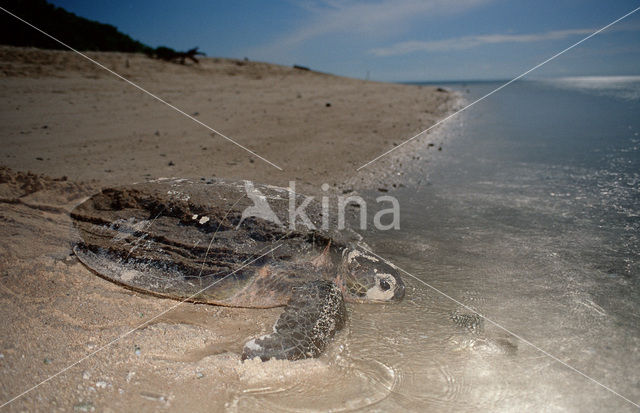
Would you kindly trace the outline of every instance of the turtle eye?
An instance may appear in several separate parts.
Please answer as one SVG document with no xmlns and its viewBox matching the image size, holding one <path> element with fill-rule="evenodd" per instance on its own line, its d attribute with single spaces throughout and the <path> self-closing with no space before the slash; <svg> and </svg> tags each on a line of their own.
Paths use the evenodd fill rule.
<svg viewBox="0 0 640 413">
<path fill-rule="evenodd" d="M 390 289 L 391 288 L 389 284 L 386 280 L 383 280 L 381 279 L 379 284 L 381 289 L 384 291 L 386 291 Z"/>
</svg>

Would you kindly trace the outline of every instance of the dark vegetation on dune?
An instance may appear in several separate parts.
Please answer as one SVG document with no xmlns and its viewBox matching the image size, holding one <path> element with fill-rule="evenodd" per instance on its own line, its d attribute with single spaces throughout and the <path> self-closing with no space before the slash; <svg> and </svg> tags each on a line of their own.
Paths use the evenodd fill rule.
<svg viewBox="0 0 640 413">
<path fill-rule="evenodd" d="M 165 46 L 161 46 L 155 49 L 134 39 L 118 30 L 115 26 L 94 21 L 78 16 L 61 8 L 49 3 L 45 0 L 3 0 L 0 4 L 7 10 L 77 50 L 86 51 L 102 51 L 144 53 L 151 57 L 182 63 L 188 58 L 197 64 L 196 56 L 205 55 L 195 48 L 185 52 L 180 52 Z M 64 46 L 12 16 L 0 11 L 0 44 L 22 47 L 33 47 L 45 49 L 67 49 Z"/>
<path fill-rule="evenodd" d="M 83 18 L 51 4 L 44 0 L 3 0 L 1 6 L 9 11 L 78 50 L 91 51 L 111 51 L 152 53 L 152 48 L 119 31 L 116 27 Z M 36 30 L 2 11 L 0 15 L 0 44 L 24 47 L 34 47 L 48 49 L 65 49 L 65 47 Z"/>
</svg>

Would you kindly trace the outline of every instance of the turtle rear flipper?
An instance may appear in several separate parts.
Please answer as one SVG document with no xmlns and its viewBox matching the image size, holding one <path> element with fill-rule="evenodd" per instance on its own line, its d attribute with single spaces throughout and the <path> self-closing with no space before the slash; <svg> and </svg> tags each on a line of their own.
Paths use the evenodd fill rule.
<svg viewBox="0 0 640 413">
<path fill-rule="evenodd" d="M 274 332 L 270 334 L 248 341 L 243 348 L 242 360 L 258 357 L 264 361 L 273 358 L 295 360 L 319 356 L 337 331 L 343 327 L 346 319 L 346 311 L 342 292 L 334 283 L 322 280 L 316 280 L 294 288 L 292 296 L 284 311 L 274 325 Z"/>
</svg>

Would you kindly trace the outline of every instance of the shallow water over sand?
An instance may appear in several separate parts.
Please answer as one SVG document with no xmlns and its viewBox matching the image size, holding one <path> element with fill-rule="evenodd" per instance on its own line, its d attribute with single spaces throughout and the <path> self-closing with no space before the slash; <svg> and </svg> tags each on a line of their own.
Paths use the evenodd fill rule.
<svg viewBox="0 0 640 413">
<path fill-rule="evenodd" d="M 442 411 L 635 411 L 635 406 L 612 392 L 640 404 L 640 183 L 640 103 L 636 100 L 592 91 L 598 88 L 559 87 L 551 82 L 519 82 L 470 109 L 440 132 L 450 135 L 441 155 L 431 164 L 429 177 L 416 177 L 415 186 L 392 192 L 402 203 L 401 231 L 370 232 L 366 238 L 375 251 L 450 298 L 406 275 L 407 294 L 402 304 L 350 306 L 350 324 L 321 362 L 327 369 L 305 382 L 241 396 L 233 405 L 274 410 L 289 408 L 340 410 L 368 406 L 373 410 Z M 454 85 L 469 92 L 468 101 L 487 93 L 499 84 Z M 459 304 L 473 308 L 498 325 L 463 315 L 472 313 Z M 451 314 L 459 314 L 457 325 Z M 564 366 L 549 355 L 570 365 Z"/>
</svg>

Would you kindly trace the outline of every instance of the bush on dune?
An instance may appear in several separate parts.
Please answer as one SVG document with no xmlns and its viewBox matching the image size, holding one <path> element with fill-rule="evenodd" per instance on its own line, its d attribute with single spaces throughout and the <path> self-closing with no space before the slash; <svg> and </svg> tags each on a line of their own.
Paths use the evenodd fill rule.
<svg viewBox="0 0 640 413">
<path fill-rule="evenodd" d="M 153 53 L 153 49 L 121 32 L 114 26 L 86 19 L 51 4 L 44 0 L 6 0 L 2 2 L 4 8 L 30 23 L 78 50 L 93 51 L 111 51 Z M 0 44 L 24 47 L 34 47 L 48 49 L 66 49 L 62 45 L 15 18 L 3 12 L 0 16 Z"/>
</svg>

